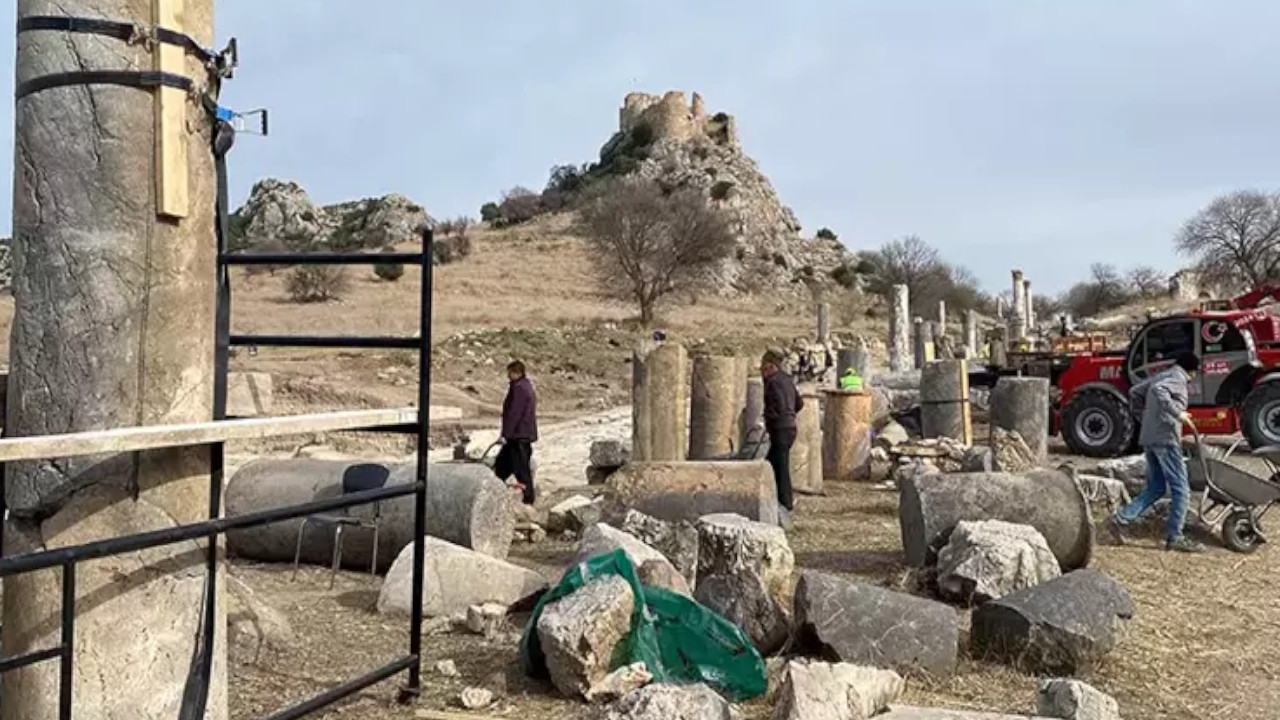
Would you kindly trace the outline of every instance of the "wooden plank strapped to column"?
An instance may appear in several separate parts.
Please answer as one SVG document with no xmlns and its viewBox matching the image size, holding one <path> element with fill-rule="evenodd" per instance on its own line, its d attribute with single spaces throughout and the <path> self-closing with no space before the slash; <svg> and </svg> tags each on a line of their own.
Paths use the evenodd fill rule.
<svg viewBox="0 0 1280 720">
<path fill-rule="evenodd" d="M 256 440 L 298 434 L 355 430 L 411 424 L 418 422 L 418 410 L 413 408 L 357 410 L 305 415 L 134 427 L 46 436 L 0 438 L 0 462 L 65 458 L 108 453 L 117 453 L 199 445 L 238 440 Z"/>
<path fill-rule="evenodd" d="M 162 86 L 156 90 L 156 178 L 157 213 L 165 217 L 179 219 L 187 217 L 189 207 L 187 133 L 187 93 L 178 88 Z M 152 0 L 155 26 L 178 32 L 185 32 L 185 0 Z M 186 76 L 186 54 L 184 48 L 168 43 L 156 43 L 154 53 L 156 71 Z"/>
</svg>

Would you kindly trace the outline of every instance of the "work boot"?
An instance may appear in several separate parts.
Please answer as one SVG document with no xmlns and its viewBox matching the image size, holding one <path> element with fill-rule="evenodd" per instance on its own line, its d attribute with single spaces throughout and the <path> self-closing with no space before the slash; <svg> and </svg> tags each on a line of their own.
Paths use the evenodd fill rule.
<svg viewBox="0 0 1280 720">
<path fill-rule="evenodd" d="M 1115 515 L 1108 517 L 1105 523 L 1105 527 L 1114 544 L 1119 545 L 1125 545 L 1127 540 L 1125 536 L 1125 527 Z"/>
<path fill-rule="evenodd" d="M 1166 551 L 1173 551 L 1187 553 L 1201 553 L 1205 551 L 1205 547 L 1201 544 L 1184 536 L 1180 536 L 1166 541 L 1165 546 Z"/>
</svg>

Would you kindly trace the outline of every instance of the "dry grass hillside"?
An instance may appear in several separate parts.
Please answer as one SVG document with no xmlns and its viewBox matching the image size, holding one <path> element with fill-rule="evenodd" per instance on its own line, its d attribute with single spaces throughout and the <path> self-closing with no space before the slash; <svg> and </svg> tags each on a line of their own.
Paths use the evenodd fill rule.
<svg viewBox="0 0 1280 720">
<path fill-rule="evenodd" d="M 512 358 L 524 359 L 540 389 L 540 406 L 550 421 L 629 402 L 630 347 L 649 332 L 636 327 L 634 307 L 608 299 L 600 290 L 582 240 L 568 233 L 568 217 L 552 216 L 506 230 L 473 229 L 473 253 L 465 259 L 435 268 L 433 404 L 461 406 L 467 417 L 487 424 L 498 409 L 506 386 L 504 366 Z M 238 333 L 409 335 L 417 333 L 420 272 L 411 266 L 397 282 L 382 281 L 367 267 L 348 268 L 349 291 L 338 301 L 304 304 L 290 302 L 286 288 L 287 271 L 248 273 L 238 267 L 233 282 L 233 330 Z M 273 374 L 277 413 L 341 408 L 407 405 L 416 402 L 416 355 L 401 351 L 264 350 L 238 353 L 232 368 L 267 371 Z M 802 292 L 768 297 L 726 299 L 709 296 L 675 298 L 662 312 L 658 325 L 674 340 L 718 350 L 758 351 L 770 344 L 813 333 L 812 304 Z M 838 330 L 862 315 L 852 298 L 832 298 Z M 0 350 L 7 359 L 12 297 L 0 298 Z"/>
</svg>

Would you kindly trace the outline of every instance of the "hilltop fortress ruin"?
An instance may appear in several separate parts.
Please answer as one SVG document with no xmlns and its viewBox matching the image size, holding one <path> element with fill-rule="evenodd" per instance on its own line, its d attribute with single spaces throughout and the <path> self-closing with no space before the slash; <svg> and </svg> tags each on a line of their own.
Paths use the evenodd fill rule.
<svg viewBox="0 0 1280 720">
<path fill-rule="evenodd" d="M 623 107 L 619 110 L 619 131 L 625 134 L 633 132 L 639 126 L 646 125 L 650 128 L 655 142 L 666 139 L 681 142 L 707 137 L 720 145 L 738 148 L 738 139 L 734 118 L 726 113 L 719 113 L 708 117 L 703 97 L 697 92 L 692 93 L 692 102 L 687 101 L 684 91 L 670 91 L 661 96 L 639 92 L 629 93 L 624 99 Z"/>
</svg>

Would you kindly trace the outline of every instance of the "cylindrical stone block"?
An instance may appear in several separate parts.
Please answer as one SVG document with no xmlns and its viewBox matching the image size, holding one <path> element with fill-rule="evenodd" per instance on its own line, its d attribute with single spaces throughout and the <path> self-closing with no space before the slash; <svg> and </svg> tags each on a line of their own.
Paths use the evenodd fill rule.
<svg viewBox="0 0 1280 720">
<path fill-rule="evenodd" d="M 857 336 L 849 347 L 840 348 L 837 352 L 837 378 L 843 376 L 848 369 L 852 368 L 861 377 L 865 380 L 867 376 L 868 354 L 866 342 L 863 337 Z"/>
<path fill-rule="evenodd" d="M 908 286 L 899 284 L 894 286 L 891 306 L 888 350 L 890 372 L 904 372 L 913 368 L 912 327 L 909 311 L 909 293 Z"/>
<path fill-rule="evenodd" d="M 510 492 L 483 464 L 438 463 L 429 468 L 427 534 L 499 559 L 507 557 L 515 527 L 514 502 Z M 414 483 L 415 468 L 409 464 L 356 463 L 345 461 L 300 458 L 256 461 L 243 467 L 228 482 L 224 497 L 227 517 L 341 496 L 344 478 L 356 474 L 371 475 L 385 474 L 387 487 Z M 230 555 L 267 562 L 292 562 L 302 518 L 297 518 L 266 525 L 227 532 L 227 549 Z M 414 497 L 410 495 L 382 501 L 375 508 L 380 514 L 377 569 L 386 570 L 403 548 L 413 541 Z M 333 524 L 308 523 L 301 550 L 301 562 L 325 565 L 331 562 L 335 536 Z M 343 536 L 342 566 L 367 571 L 372 559 L 373 535 L 371 530 L 348 529 Z M 346 513 L 357 518 L 371 518 L 376 510 L 372 504 L 349 508 Z"/>
<path fill-rule="evenodd" d="M 1011 339 L 1016 340 L 1025 336 L 1026 330 L 1025 322 L 1027 316 L 1025 287 L 1023 274 L 1022 270 L 1012 270 L 1013 300 L 1010 315 L 1014 322 L 1011 328 Z"/>
<path fill-rule="evenodd" d="M 700 355 L 694 358 L 692 365 L 690 400 L 689 459 L 700 460 L 726 456 L 741 448 L 739 426 L 746 399 L 746 378 L 742 361 L 738 356 L 716 356 Z"/>
<path fill-rule="evenodd" d="M 742 421 L 740 425 L 740 438 L 738 446 L 743 453 L 753 457 L 763 457 L 767 447 L 767 435 L 763 428 L 763 412 L 764 408 L 763 393 L 763 380 L 759 377 L 751 377 L 746 379 L 745 392 L 745 403 L 742 414 Z"/>
<path fill-rule="evenodd" d="M 954 439 L 969 445 L 972 439 L 969 399 L 968 369 L 966 360 L 939 360 L 928 364 L 922 369 L 920 390 L 921 398 L 921 431 L 925 438 L 945 437 Z"/>
<path fill-rule="evenodd" d="M 628 463 L 609 477 L 604 495 L 603 513 L 604 521 L 613 524 L 620 523 L 630 508 L 655 518 L 671 522 L 694 522 L 706 515 L 730 513 L 768 524 L 776 524 L 778 520 L 776 487 L 771 467 L 764 461 L 698 461 L 700 462 Z"/>
<path fill-rule="evenodd" d="M 632 455 L 633 461 L 680 461 L 685 459 L 688 445 L 689 380 L 687 352 L 682 345 L 671 343 L 664 343 L 655 347 L 650 343 L 637 349 L 633 357 L 633 434 Z"/>
<path fill-rule="evenodd" d="M 980 348 L 978 342 L 978 329 L 977 312 L 971 309 L 965 312 L 964 321 L 964 331 L 965 345 L 969 358 L 977 357 L 980 353 Z"/>
<path fill-rule="evenodd" d="M 991 391 L 989 402 L 990 412 L 990 428 L 1017 431 L 1033 452 L 1038 463 L 1044 464 L 1048 458 L 1048 445 L 1050 384 L 1048 379 L 1032 377 L 1001 377 Z"/>
<path fill-rule="evenodd" d="M 925 321 L 917 316 L 914 320 L 915 335 L 914 340 L 914 353 L 915 369 L 920 369 L 934 358 L 934 347 L 933 324 Z"/>
<path fill-rule="evenodd" d="M 804 408 L 796 415 L 797 435 L 790 454 L 790 464 L 792 488 L 794 492 L 805 494 L 820 494 L 822 490 L 822 431 L 820 419 L 820 396 L 815 385 L 808 383 L 799 385 L 798 390 L 804 402 Z"/>
<path fill-rule="evenodd" d="M 819 343 L 827 343 L 830 339 L 830 305 L 826 302 L 820 302 L 817 306 L 817 338 Z"/>
<path fill-rule="evenodd" d="M 960 521 L 999 520 L 1032 526 L 1042 534 L 1065 572 L 1086 566 L 1090 560 L 1094 541 L 1093 526 L 1088 501 L 1070 476 L 1057 470 L 1034 470 L 1026 473 L 928 473 L 904 478 L 900 483 L 899 519 L 907 565 L 924 568 L 935 560 L 937 551 L 946 543 L 950 533 Z"/>
<path fill-rule="evenodd" d="M 870 477 L 871 432 L 874 401 L 872 394 L 833 390 L 825 392 L 826 403 L 823 413 L 823 474 L 825 480 L 840 481 L 864 480 Z"/>
<path fill-rule="evenodd" d="M 989 363 L 994 367 L 1005 367 L 1007 364 L 1007 350 L 1005 341 L 1000 338 L 995 338 L 989 342 Z"/>
<path fill-rule="evenodd" d="M 1034 329 L 1036 322 L 1036 317 L 1031 286 L 1031 282 L 1028 278 L 1023 280 L 1024 292 L 1025 316 L 1026 315 L 1028 331 Z"/>
</svg>

